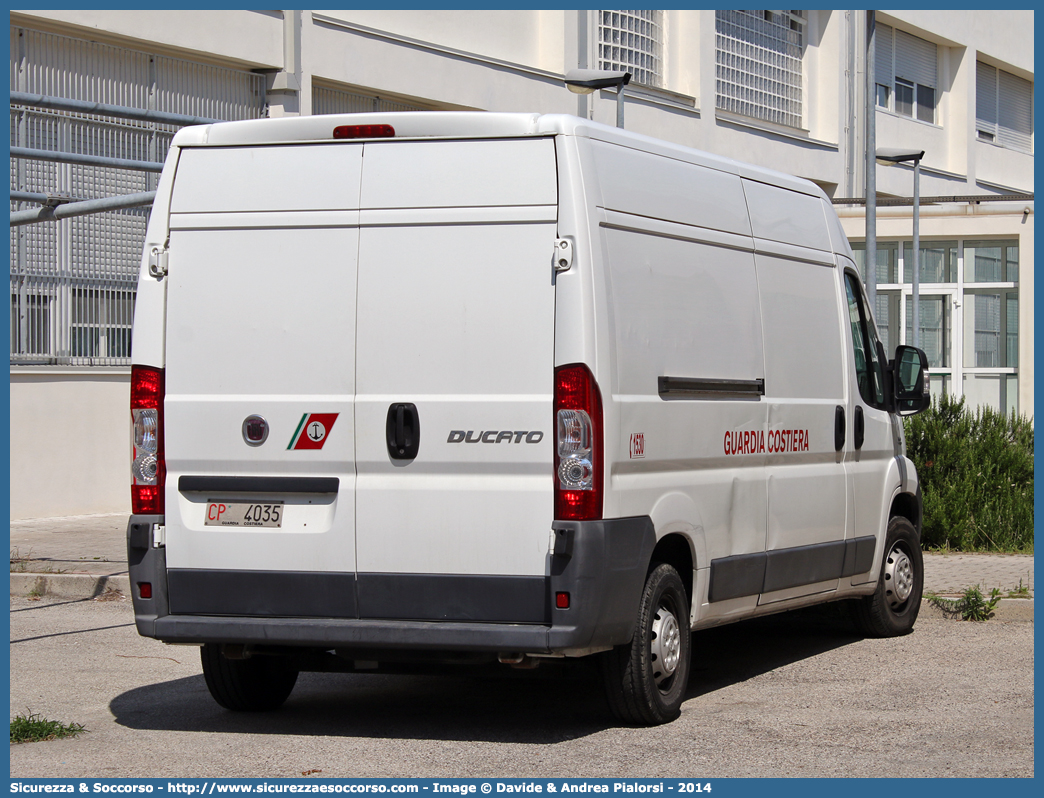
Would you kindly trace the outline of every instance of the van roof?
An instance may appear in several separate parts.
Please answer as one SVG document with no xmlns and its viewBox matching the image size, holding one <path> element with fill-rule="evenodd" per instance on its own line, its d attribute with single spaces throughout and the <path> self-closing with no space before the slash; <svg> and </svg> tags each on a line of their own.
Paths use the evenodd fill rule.
<svg viewBox="0 0 1044 798">
<path fill-rule="evenodd" d="M 827 198 L 820 188 L 809 181 L 780 172 L 749 164 L 570 115 L 558 114 L 423 111 L 320 115 L 227 122 L 183 128 L 175 135 L 172 144 L 181 147 L 214 146 L 242 146 L 298 142 L 333 141 L 333 128 L 344 125 L 392 125 L 397 139 L 448 138 L 511 138 L 533 136 L 565 135 L 590 138 L 658 154 L 818 197 Z"/>
</svg>

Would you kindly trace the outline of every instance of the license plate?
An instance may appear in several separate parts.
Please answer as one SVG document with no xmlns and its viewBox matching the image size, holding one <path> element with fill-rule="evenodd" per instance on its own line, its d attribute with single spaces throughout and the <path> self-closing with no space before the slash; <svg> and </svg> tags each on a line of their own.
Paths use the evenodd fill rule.
<svg viewBox="0 0 1044 798">
<path fill-rule="evenodd" d="M 206 504 L 205 525 L 210 526 L 237 527 L 262 527 L 277 528 L 281 526 L 281 520 L 283 512 L 283 502 L 263 502 L 249 503 L 223 502 L 211 500 Z"/>
</svg>

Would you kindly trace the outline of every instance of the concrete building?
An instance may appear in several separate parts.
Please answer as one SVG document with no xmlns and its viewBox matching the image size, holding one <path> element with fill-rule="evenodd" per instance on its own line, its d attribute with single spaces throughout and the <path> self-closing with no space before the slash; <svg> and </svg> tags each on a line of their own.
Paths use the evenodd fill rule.
<svg viewBox="0 0 1044 798">
<path fill-rule="evenodd" d="M 356 111 L 430 109 L 570 113 L 615 124 L 615 91 L 575 96 L 563 85 L 563 73 L 576 67 L 626 69 L 635 76 L 625 93 L 628 129 L 812 179 L 834 198 L 847 233 L 858 250 L 865 237 L 864 207 L 850 200 L 864 198 L 866 11 L 90 11 L 12 11 L 11 16 L 11 142 L 19 154 L 11 159 L 12 211 L 151 190 L 172 132 L 192 118 L 233 119 Z M 876 147 L 922 149 L 920 194 L 934 200 L 920 208 L 920 341 L 931 358 L 933 390 L 1033 416 L 1033 11 L 877 11 L 874 55 Z M 148 208 L 131 208 L 11 228 L 11 518 L 129 511 L 129 350 L 135 278 Z M 912 196 L 912 169 L 900 166 L 877 169 L 877 317 L 888 348 L 911 338 L 912 205 L 893 203 Z M 105 104 L 88 110 L 69 101 Z"/>
</svg>

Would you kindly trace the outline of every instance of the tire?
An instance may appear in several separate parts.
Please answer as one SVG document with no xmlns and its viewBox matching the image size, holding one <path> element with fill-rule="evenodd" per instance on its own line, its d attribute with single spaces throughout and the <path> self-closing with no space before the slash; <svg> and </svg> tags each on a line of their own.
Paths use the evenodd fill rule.
<svg viewBox="0 0 1044 798">
<path fill-rule="evenodd" d="M 657 564 L 649 572 L 640 601 L 636 626 L 631 642 L 617 647 L 602 655 L 602 671 L 607 699 L 614 716 L 625 723 L 644 726 L 658 725 L 677 719 L 686 692 L 690 666 L 689 604 L 684 585 L 675 568 L 666 564 Z"/>
<path fill-rule="evenodd" d="M 908 634 L 912 630 L 920 609 L 923 587 L 923 561 L 919 538 L 915 529 L 908 519 L 894 516 L 889 522 L 884 548 L 885 554 L 878 584 L 874 593 L 855 601 L 853 614 L 857 626 L 862 633 L 870 637 L 892 637 Z"/>
<path fill-rule="evenodd" d="M 274 710 L 281 706 L 292 692 L 299 672 L 286 666 L 278 657 L 266 656 L 232 660 L 222 654 L 220 644 L 204 644 L 201 649 L 201 659 L 204 677 L 209 691 L 218 704 L 231 711 L 253 712 Z"/>
</svg>

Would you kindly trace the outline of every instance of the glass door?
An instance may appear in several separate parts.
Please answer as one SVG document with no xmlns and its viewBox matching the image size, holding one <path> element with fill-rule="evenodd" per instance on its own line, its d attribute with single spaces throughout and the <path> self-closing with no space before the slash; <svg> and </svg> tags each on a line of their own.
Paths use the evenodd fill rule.
<svg viewBox="0 0 1044 798">
<path fill-rule="evenodd" d="M 941 291 L 933 286 L 930 293 L 921 292 L 919 298 L 919 336 L 915 345 L 913 333 L 913 303 L 912 290 L 904 291 L 903 315 L 904 343 L 919 346 L 928 356 L 930 385 L 932 396 L 937 399 L 943 393 L 952 394 L 954 358 L 953 345 L 954 313 L 956 309 L 955 291 L 951 289 Z"/>
</svg>

